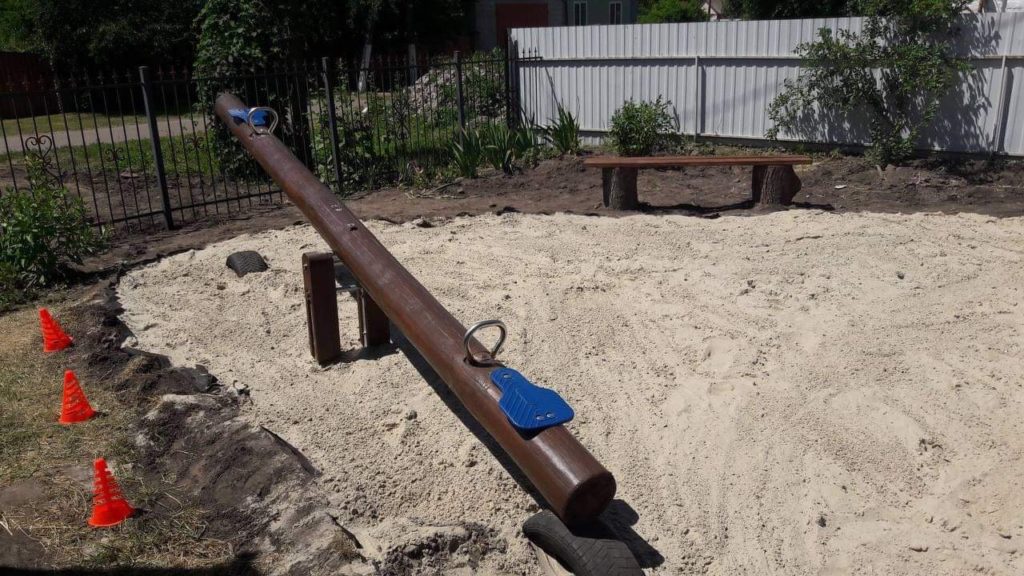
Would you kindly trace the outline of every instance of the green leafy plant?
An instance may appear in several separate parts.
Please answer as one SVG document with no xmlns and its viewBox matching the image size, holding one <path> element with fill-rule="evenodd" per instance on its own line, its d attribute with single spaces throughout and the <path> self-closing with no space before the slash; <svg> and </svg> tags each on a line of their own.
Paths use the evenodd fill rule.
<svg viewBox="0 0 1024 576">
<path fill-rule="evenodd" d="M 654 102 L 640 102 L 628 101 L 613 114 L 609 134 L 611 142 L 619 154 L 626 156 L 647 156 L 667 146 L 675 132 L 675 120 L 669 109 L 670 104 L 659 96 Z"/>
<path fill-rule="evenodd" d="M 515 129 L 510 129 L 505 123 L 492 123 L 483 125 L 479 130 L 479 136 L 481 152 L 484 161 L 495 169 L 511 175 L 522 162 L 533 157 L 533 151 L 536 147 L 537 135 L 531 127 L 522 127 Z"/>
<path fill-rule="evenodd" d="M 819 29 L 817 41 L 799 45 L 797 51 L 805 60 L 804 69 L 796 81 L 786 81 L 783 90 L 770 105 L 769 116 L 775 124 L 765 135 L 775 140 L 782 130 L 799 134 L 841 120 L 833 116 L 838 111 L 848 121 L 866 117 L 871 146 L 868 156 L 878 165 L 898 164 L 910 157 L 922 129 L 931 124 L 937 114 L 940 100 L 970 68 L 966 60 L 956 55 L 951 38 L 957 34 L 956 23 L 966 2 L 943 0 L 911 0 L 893 3 L 880 0 L 862 0 L 860 9 L 867 16 L 862 31 Z"/>
<path fill-rule="evenodd" d="M 486 124 L 480 128 L 479 133 L 483 158 L 485 162 L 491 165 L 494 169 L 503 171 L 507 174 L 513 173 L 518 150 L 518 139 L 516 133 L 508 128 L 506 124 Z"/>
<path fill-rule="evenodd" d="M 38 288 L 64 280 L 68 277 L 71 264 L 81 264 L 84 257 L 96 253 L 104 245 L 104 239 L 86 219 L 84 204 L 79 197 L 68 194 L 64 188 L 54 184 L 51 177 L 34 161 L 28 164 L 30 187 L 16 191 L 10 188 L 0 196 L 0 305 L 9 305 Z"/>
<path fill-rule="evenodd" d="M 477 169 L 482 161 L 482 152 L 479 137 L 475 131 L 463 131 L 461 138 L 457 138 L 450 144 L 450 152 L 452 157 L 452 161 L 459 175 L 468 178 L 475 178 L 477 175 Z"/>
<path fill-rule="evenodd" d="M 542 132 L 545 140 L 557 150 L 560 155 L 573 154 L 578 154 L 580 147 L 580 127 L 576 117 L 559 103 L 557 109 L 557 118 L 555 123 L 544 128 Z"/>
</svg>

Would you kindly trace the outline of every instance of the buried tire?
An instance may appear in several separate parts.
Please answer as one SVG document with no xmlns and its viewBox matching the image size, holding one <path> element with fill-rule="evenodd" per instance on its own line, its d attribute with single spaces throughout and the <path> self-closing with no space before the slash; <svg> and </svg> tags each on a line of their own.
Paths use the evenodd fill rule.
<svg viewBox="0 0 1024 576">
<path fill-rule="evenodd" d="M 268 268 L 268 265 L 262 256 L 257 251 L 241 251 L 229 255 L 226 262 L 227 266 L 235 272 L 239 278 L 251 273 L 265 272 Z"/>
<path fill-rule="evenodd" d="M 602 523 L 581 529 L 571 530 L 552 512 L 545 510 L 528 519 L 523 525 L 523 532 L 532 543 L 557 560 L 576 576 L 642 576 L 643 572 L 629 548 L 622 542 L 616 539 Z"/>
</svg>

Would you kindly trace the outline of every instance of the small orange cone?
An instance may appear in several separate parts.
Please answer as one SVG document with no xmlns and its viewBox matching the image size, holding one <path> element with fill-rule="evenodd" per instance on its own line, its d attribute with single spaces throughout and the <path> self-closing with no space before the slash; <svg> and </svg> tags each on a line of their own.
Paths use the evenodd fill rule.
<svg viewBox="0 0 1024 576">
<path fill-rule="evenodd" d="M 96 527 L 108 527 L 117 525 L 133 515 L 135 511 L 124 498 L 117 483 L 103 458 L 99 458 L 94 461 L 95 478 L 94 483 L 94 501 L 92 515 L 88 521 L 89 525 Z"/>
<path fill-rule="evenodd" d="M 75 374 L 71 370 L 65 371 L 61 414 L 59 419 L 59 423 L 64 424 L 71 424 L 86 421 L 96 414 L 95 410 L 90 405 L 83 391 Z"/>
<path fill-rule="evenodd" d="M 62 329 L 58 323 L 53 319 L 46 308 L 40 308 L 39 315 L 43 340 L 43 346 L 44 352 L 53 352 L 60 351 L 72 345 L 72 339 Z"/>
</svg>

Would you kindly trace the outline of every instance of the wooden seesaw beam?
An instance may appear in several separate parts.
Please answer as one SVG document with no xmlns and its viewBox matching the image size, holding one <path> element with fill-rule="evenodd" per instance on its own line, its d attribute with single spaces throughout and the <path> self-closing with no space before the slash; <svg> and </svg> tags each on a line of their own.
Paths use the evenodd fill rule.
<svg viewBox="0 0 1024 576">
<path fill-rule="evenodd" d="M 304 214 L 373 300 L 445 382 L 471 414 L 505 451 L 563 521 L 571 525 L 591 521 L 606 508 L 615 494 L 616 483 L 611 473 L 562 425 L 553 426 L 528 436 L 521 433 L 512 425 L 498 404 L 502 392 L 490 381 L 490 372 L 502 364 L 494 362 L 482 367 L 469 361 L 463 340 L 467 330 L 416 280 L 340 200 L 304 166 L 270 130 L 257 130 L 239 112 L 251 110 L 233 94 L 223 93 L 217 98 L 215 111 L 230 131 Z M 490 360 L 488 351 L 474 338 L 467 344 L 473 356 Z"/>
</svg>

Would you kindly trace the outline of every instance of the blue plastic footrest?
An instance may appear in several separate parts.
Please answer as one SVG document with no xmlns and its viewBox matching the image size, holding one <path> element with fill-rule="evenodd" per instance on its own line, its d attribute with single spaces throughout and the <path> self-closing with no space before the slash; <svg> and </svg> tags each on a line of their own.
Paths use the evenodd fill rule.
<svg viewBox="0 0 1024 576">
<path fill-rule="evenodd" d="M 253 126 L 267 126 L 269 122 L 268 118 L 269 114 L 267 110 L 257 110 L 252 113 Z M 232 117 L 242 122 L 248 122 L 250 109 L 230 109 L 228 114 Z"/>
<path fill-rule="evenodd" d="M 521 373 L 509 368 L 498 368 L 490 373 L 491 380 L 503 392 L 499 405 L 513 425 L 522 430 L 537 430 L 565 423 L 573 419 L 574 411 L 555 391 L 537 386 L 528 381 Z"/>
</svg>

